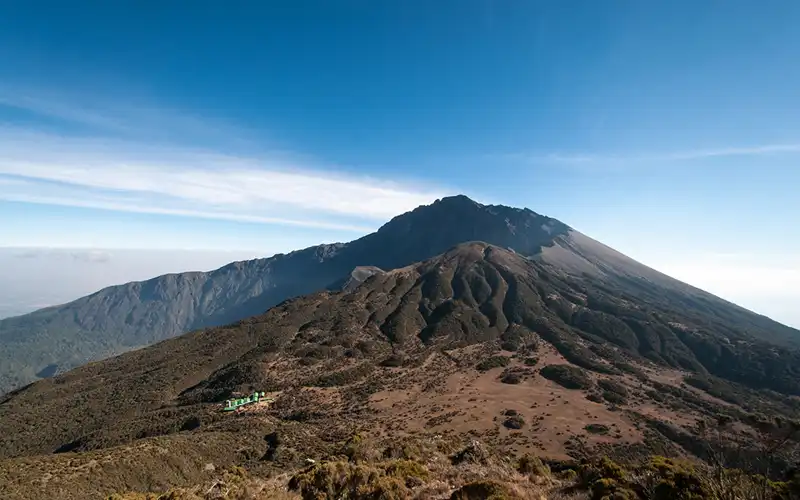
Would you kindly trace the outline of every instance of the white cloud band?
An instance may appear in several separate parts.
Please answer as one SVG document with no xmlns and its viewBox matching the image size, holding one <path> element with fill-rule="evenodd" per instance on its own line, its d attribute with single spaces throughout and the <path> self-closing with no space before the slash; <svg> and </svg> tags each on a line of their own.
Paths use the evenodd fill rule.
<svg viewBox="0 0 800 500">
<path fill-rule="evenodd" d="M 296 167 L 291 160 L 243 158 L 185 149 L 148 147 L 119 140 L 90 140 L 0 128 L 0 199 L 15 201 L 86 207 L 133 212 L 151 213 L 275 224 L 284 224 L 361 231 L 374 228 L 374 224 L 443 196 L 442 192 L 418 191 L 413 188 L 366 178 L 344 177 Z"/>
</svg>

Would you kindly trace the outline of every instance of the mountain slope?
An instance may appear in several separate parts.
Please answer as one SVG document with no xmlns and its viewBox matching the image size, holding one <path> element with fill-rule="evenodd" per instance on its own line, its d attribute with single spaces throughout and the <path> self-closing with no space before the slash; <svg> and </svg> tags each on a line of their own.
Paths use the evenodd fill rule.
<svg viewBox="0 0 800 500">
<path fill-rule="evenodd" d="M 747 337 L 742 330 L 693 329 L 685 304 L 662 297 L 661 290 L 641 277 L 592 274 L 574 275 L 541 259 L 530 259 L 501 247 L 475 242 L 460 245 L 425 262 L 363 276 L 345 292 L 325 291 L 285 301 L 261 315 L 226 326 L 197 331 L 34 383 L 0 400 L 0 459 L 0 472 L 17 470 L 19 457 L 56 452 L 56 456 L 26 459 L 30 479 L 64 468 L 48 485 L 67 480 L 82 461 L 75 451 L 92 451 L 95 462 L 125 453 L 119 450 L 158 448 L 176 461 L 187 448 L 198 454 L 181 477 L 197 480 L 204 463 L 297 466 L 306 457 L 327 456 L 356 429 L 394 440 L 411 432 L 451 433 L 454 437 L 480 436 L 482 440 L 513 451 L 535 451 L 562 458 L 575 435 L 587 446 L 650 446 L 656 438 L 693 452 L 692 425 L 695 418 L 726 414 L 745 422 L 753 412 L 800 416 L 797 400 L 769 392 L 756 392 L 712 374 L 754 384 L 771 383 L 773 373 L 762 373 L 766 360 L 748 364 L 760 351 L 784 371 L 781 390 L 799 395 L 796 354 L 749 338 L 748 343 L 724 342 L 725 335 Z M 219 411 L 226 397 L 266 390 L 276 402 L 231 414 Z M 151 461 L 142 453 L 139 474 L 125 472 L 125 488 L 151 488 L 149 474 L 158 474 L 164 460 Z M 519 431 L 505 429 L 501 417 L 507 409 L 520 413 L 531 422 Z M 582 432 L 588 419 L 618 430 L 612 437 Z M 707 346 L 723 346 L 734 359 L 709 357 Z M 289 452 L 277 459 L 270 450 L 277 436 Z"/>
<path fill-rule="evenodd" d="M 537 253 L 543 245 L 551 244 L 552 238 L 569 230 L 564 224 L 531 211 L 500 206 L 483 206 L 461 195 L 443 199 L 392 219 L 376 232 L 349 243 L 321 245 L 269 258 L 233 263 L 208 273 L 198 272 L 165 275 L 146 281 L 110 287 L 67 304 L 0 321 L 0 394 L 42 376 L 49 376 L 92 360 L 99 359 L 140 347 L 199 328 L 224 324 L 263 312 L 284 299 L 320 290 L 346 277 L 356 266 L 373 266 L 389 269 L 406 265 L 434 256 L 463 241 L 482 240 L 513 248 L 526 255 Z"/>
<path fill-rule="evenodd" d="M 233 263 L 211 272 L 172 274 L 146 281 L 111 287 L 67 304 L 0 321 L 0 392 L 90 361 L 145 346 L 195 329 L 225 324 L 261 313 L 285 299 L 327 288 L 345 286 L 354 269 L 394 269 L 435 256 L 464 241 L 480 240 L 536 258 L 574 276 L 592 275 L 613 282 L 606 294 L 624 293 L 634 298 L 641 292 L 672 307 L 682 307 L 700 314 L 689 314 L 688 330 L 710 328 L 732 339 L 761 338 L 780 344 L 798 344 L 800 332 L 750 312 L 652 270 L 552 219 L 525 209 L 481 205 L 463 196 L 454 196 L 393 218 L 376 232 L 349 243 L 322 245 L 264 259 Z"/>
</svg>

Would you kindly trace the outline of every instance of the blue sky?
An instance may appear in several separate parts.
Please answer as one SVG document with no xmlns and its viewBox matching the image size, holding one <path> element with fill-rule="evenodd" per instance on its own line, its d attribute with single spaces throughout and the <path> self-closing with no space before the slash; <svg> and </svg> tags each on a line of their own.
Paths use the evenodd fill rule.
<svg viewBox="0 0 800 500">
<path fill-rule="evenodd" d="M 0 13 L 0 246 L 243 251 L 265 255 L 327 241 L 348 241 L 374 229 L 390 217 L 446 194 L 465 193 L 480 201 L 525 206 L 554 217 L 658 269 L 787 322 L 800 325 L 794 304 L 800 299 L 800 167 L 800 29 L 800 3 L 792 1 L 563 1 L 297 1 L 287 2 L 149 2 L 5 2 Z"/>
</svg>

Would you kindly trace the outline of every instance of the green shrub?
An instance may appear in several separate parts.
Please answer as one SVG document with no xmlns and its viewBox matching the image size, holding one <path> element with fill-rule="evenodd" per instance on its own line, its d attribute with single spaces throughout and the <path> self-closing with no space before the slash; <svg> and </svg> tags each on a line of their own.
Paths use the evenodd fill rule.
<svg viewBox="0 0 800 500">
<path fill-rule="evenodd" d="M 289 490 L 298 491 L 304 500 L 338 499 L 343 498 L 351 500 L 401 500 L 409 497 L 409 491 L 404 481 L 399 477 L 388 475 L 380 468 L 343 462 L 324 462 L 314 465 L 294 475 L 289 482 Z"/>
<path fill-rule="evenodd" d="M 627 398 L 618 393 L 609 391 L 602 391 L 602 398 L 606 401 L 610 403 L 619 405 L 627 403 Z"/>
<path fill-rule="evenodd" d="M 415 460 L 421 458 L 421 450 L 416 444 L 408 443 L 396 443 L 390 445 L 384 449 L 382 455 L 384 459 L 398 459 Z"/>
<path fill-rule="evenodd" d="M 649 379 L 643 371 L 637 367 L 628 363 L 621 361 L 616 361 L 612 362 L 613 366 L 622 372 L 630 374 L 636 377 L 641 380 L 647 381 Z"/>
<path fill-rule="evenodd" d="M 522 382 L 523 378 L 521 374 L 517 372 L 511 371 L 506 371 L 501 375 L 500 382 L 507 384 L 518 384 Z"/>
<path fill-rule="evenodd" d="M 399 367 L 403 365 L 405 360 L 403 356 L 395 354 L 392 354 L 380 362 L 380 366 L 387 367 Z"/>
<path fill-rule="evenodd" d="M 454 454 L 451 458 L 451 462 L 455 465 L 466 463 L 480 464 L 484 465 L 488 463 L 489 459 L 489 454 L 481 443 L 477 441 L 472 441 L 471 443 L 461 450 Z"/>
<path fill-rule="evenodd" d="M 609 379 L 600 379 L 598 382 L 598 386 L 602 389 L 606 391 L 618 394 L 623 397 L 628 397 L 628 391 L 626 387 L 621 383 L 617 381 Z"/>
<path fill-rule="evenodd" d="M 590 488 L 592 500 L 638 500 L 639 496 L 632 490 L 619 483 L 618 481 L 610 478 L 601 478 L 594 482 Z"/>
<path fill-rule="evenodd" d="M 347 369 L 323 375 L 317 378 L 308 385 L 320 387 L 332 387 L 346 385 L 354 383 L 364 378 L 374 370 L 374 366 L 366 362 L 357 366 Z"/>
<path fill-rule="evenodd" d="M 356 433 L 345 442 L 343 454 L 352 462 L 363 462 L 374 458 L 373 446 L 360 434 Z"/>
<path fill-rule="evenodd" d="M 517 467 L 518 472 L 529 475 L 549 477 L 551 474 L 551 469 L 538 458 L 526 453 L 526 454 L 521 457 L 518 462 Z"/>
<path fill-rule="evenodd" d="M 583 428 L 588 432 L 594 434 L 600 434 L 604 435 L 609 433 L 610 429 L 608 426 L 601 424 L 596 424 L 588 424 Z"/>
<path fill-rule="evenodd" d="M 518 414 L 511 416 L 507 417 L 503 423 L 504 426 L 509 429 L 520 429 L 524 427 L 525 423 L 524 417 Z"/>
<path fill-rule="evenodd" d="M 413 460 L 399 459 L 381 465 L 386 474 L 393 477 L 397 477 L 405 480 L 409 478 L 416 478 L 422 480 L 427 480 L 431 474 L 426 467 L 422 464 Z"/>
<path fill-rule="evenodd" d="M 573 469 L 566 469 L 558 473 L 558 477 L 563 481 L 568 483 L 575 482 L 578 478 L 578 472 Z"/>
<path fill-rule="evenodd" d="M 500 346 L 502 350 L 511 351 L 517 351 L 521 346 L 522 345 L 520 341 L 516 340 L 507 340 L 502 342 Z"/>
<path fill-rule="evenodd" d="M 691 500 L 708 498 L 712 496 L 707 479 L 702 477 L 690 463 L 671 459 L 659 456 L 653 456 L 646 469 L 654 471 L 658 474 L 658 481 L 655 487 L 653 496 L 654 500 L 684 499 Z"/>
<path fill-rule="evenodd" d="M 589 389 L 593 386 L 591 378 L 587 375 L 583 369 L 571 365 L 562 364 L 558 365 L 549 365 L 542 368 L 539 372 L 542 376 L 568 389 Z"/>
<path fill-rule="evenodd" d="M 593 402 L 598 403 L 603 403 L 603 398 L 600 394 L 593 392 L 586 396 L 587 399 Z"/>
<path fill-rule="evenodd" d="M 492 356 L 485 359 L 476 365 L 476 369 L 483 372 L 495 368 L 508 366 L 510 362 L 510 358 L 503 356 Z"/>
</svg>

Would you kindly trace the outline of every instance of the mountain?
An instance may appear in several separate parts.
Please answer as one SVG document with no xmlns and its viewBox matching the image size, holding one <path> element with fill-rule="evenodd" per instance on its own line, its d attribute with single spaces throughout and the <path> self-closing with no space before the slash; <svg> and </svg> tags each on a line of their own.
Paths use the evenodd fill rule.
<svg viewBox="0 0 800 500">
<path fill-rule="evenodd" d="M 272 475 L 301 468 L 305 460 L 354 454 L 353 432 L 374 440 L 370 446 L 390 457 L 411 453 L 399 443 L 415 438 L 418 446 L 441 442 L 441 449 L 478 439 L 506 455 L 528 453 L 559 459 L 599 452 L 628 456 L 648 450 L 662 454 L 701 454 L 703 438 L 693 426 L 695 419 L 723 415 L 736 420 L 741 439 L 752 439 L 750 423 L 768 416 L 800 417 L 799 355 L 793 349 L 774 346 L 754 336 L 771 334 L 767 320 L 649 270 L 572 231 L 556 238 L 535 258 L 487 242 L 465 242 L 422 262 L 396 268 L 360 268 L 339 280 L 348 286 L 285 300 L 262 314 L 221 327 L 203 329 L 45 379 L 9 394 L 0 401 L 0 476 L 0 493 L 13 497 L 102 498 L 116 491 L 154 491 L 210 479 L 217 468 L 240 465 Z M 254 405 L 232 413 L 221 411 L 225 399 L 265 390 L 274 402 Z"/>
<path fill-rule="evenodd" d="M 681 304 L 689 310 L 703 312 L 690 318 L 689 328 L 701 328 L 709 325 L 736 339 L 740 332 L 777 343 L 796 343 L 800 337 L 797 331 L 745 310 L 658 273 L 585 236 L 558 221 L 526 209 L 480 204 L 464 196 L 447 197 L 392 219 L 374 233 L 348 243 L 321 245 L 264 259 L 232 263 L 214 271 L 171 274 L 145 281 L 110 287 L 67 304 L 0 321 L 0 393 L 42 377 L 51 376 L 87 362 L 148 345 L 199 328 L 222 325 L 263 312 L 287 298 L 343 286 L 355 269 L 394 269 L 433 257 L 462 242 L 482 241 L 557 265 L 566 272 L 613 276 L 633 296 L 643 280 L 661 288 L 645 287 L 647 292 L 669 298 L 670 304 Z"/>
<path fill-rule="evenodd" d="M 146 281 L 110 287 L 64 305 L 44 309 L 22 316 L 0 320 L 0 393 L 44 376 L 50 376 L 81 364 L 137 348 L 199 328 L 220 325 L 260 313 L 287 298 L 320 290 L 347 276 L 356 266 L 373 266 L 389 269 L 406 265 L 434 256 L 461 242 L 479 239 L 514 248 L 525 255 L 537 253 L 542 245 L 550 244 L 554 237 L 570 230 L 564 224 L 531 211 L 499 206 L 483 206 L 462 195 L 443 199 L 392 219 L 376 232 L 349 243 L 326 244 L 268 258 L 233 263 L 211 272 L 194 272 L 165 275 Z"/>
</svg>

